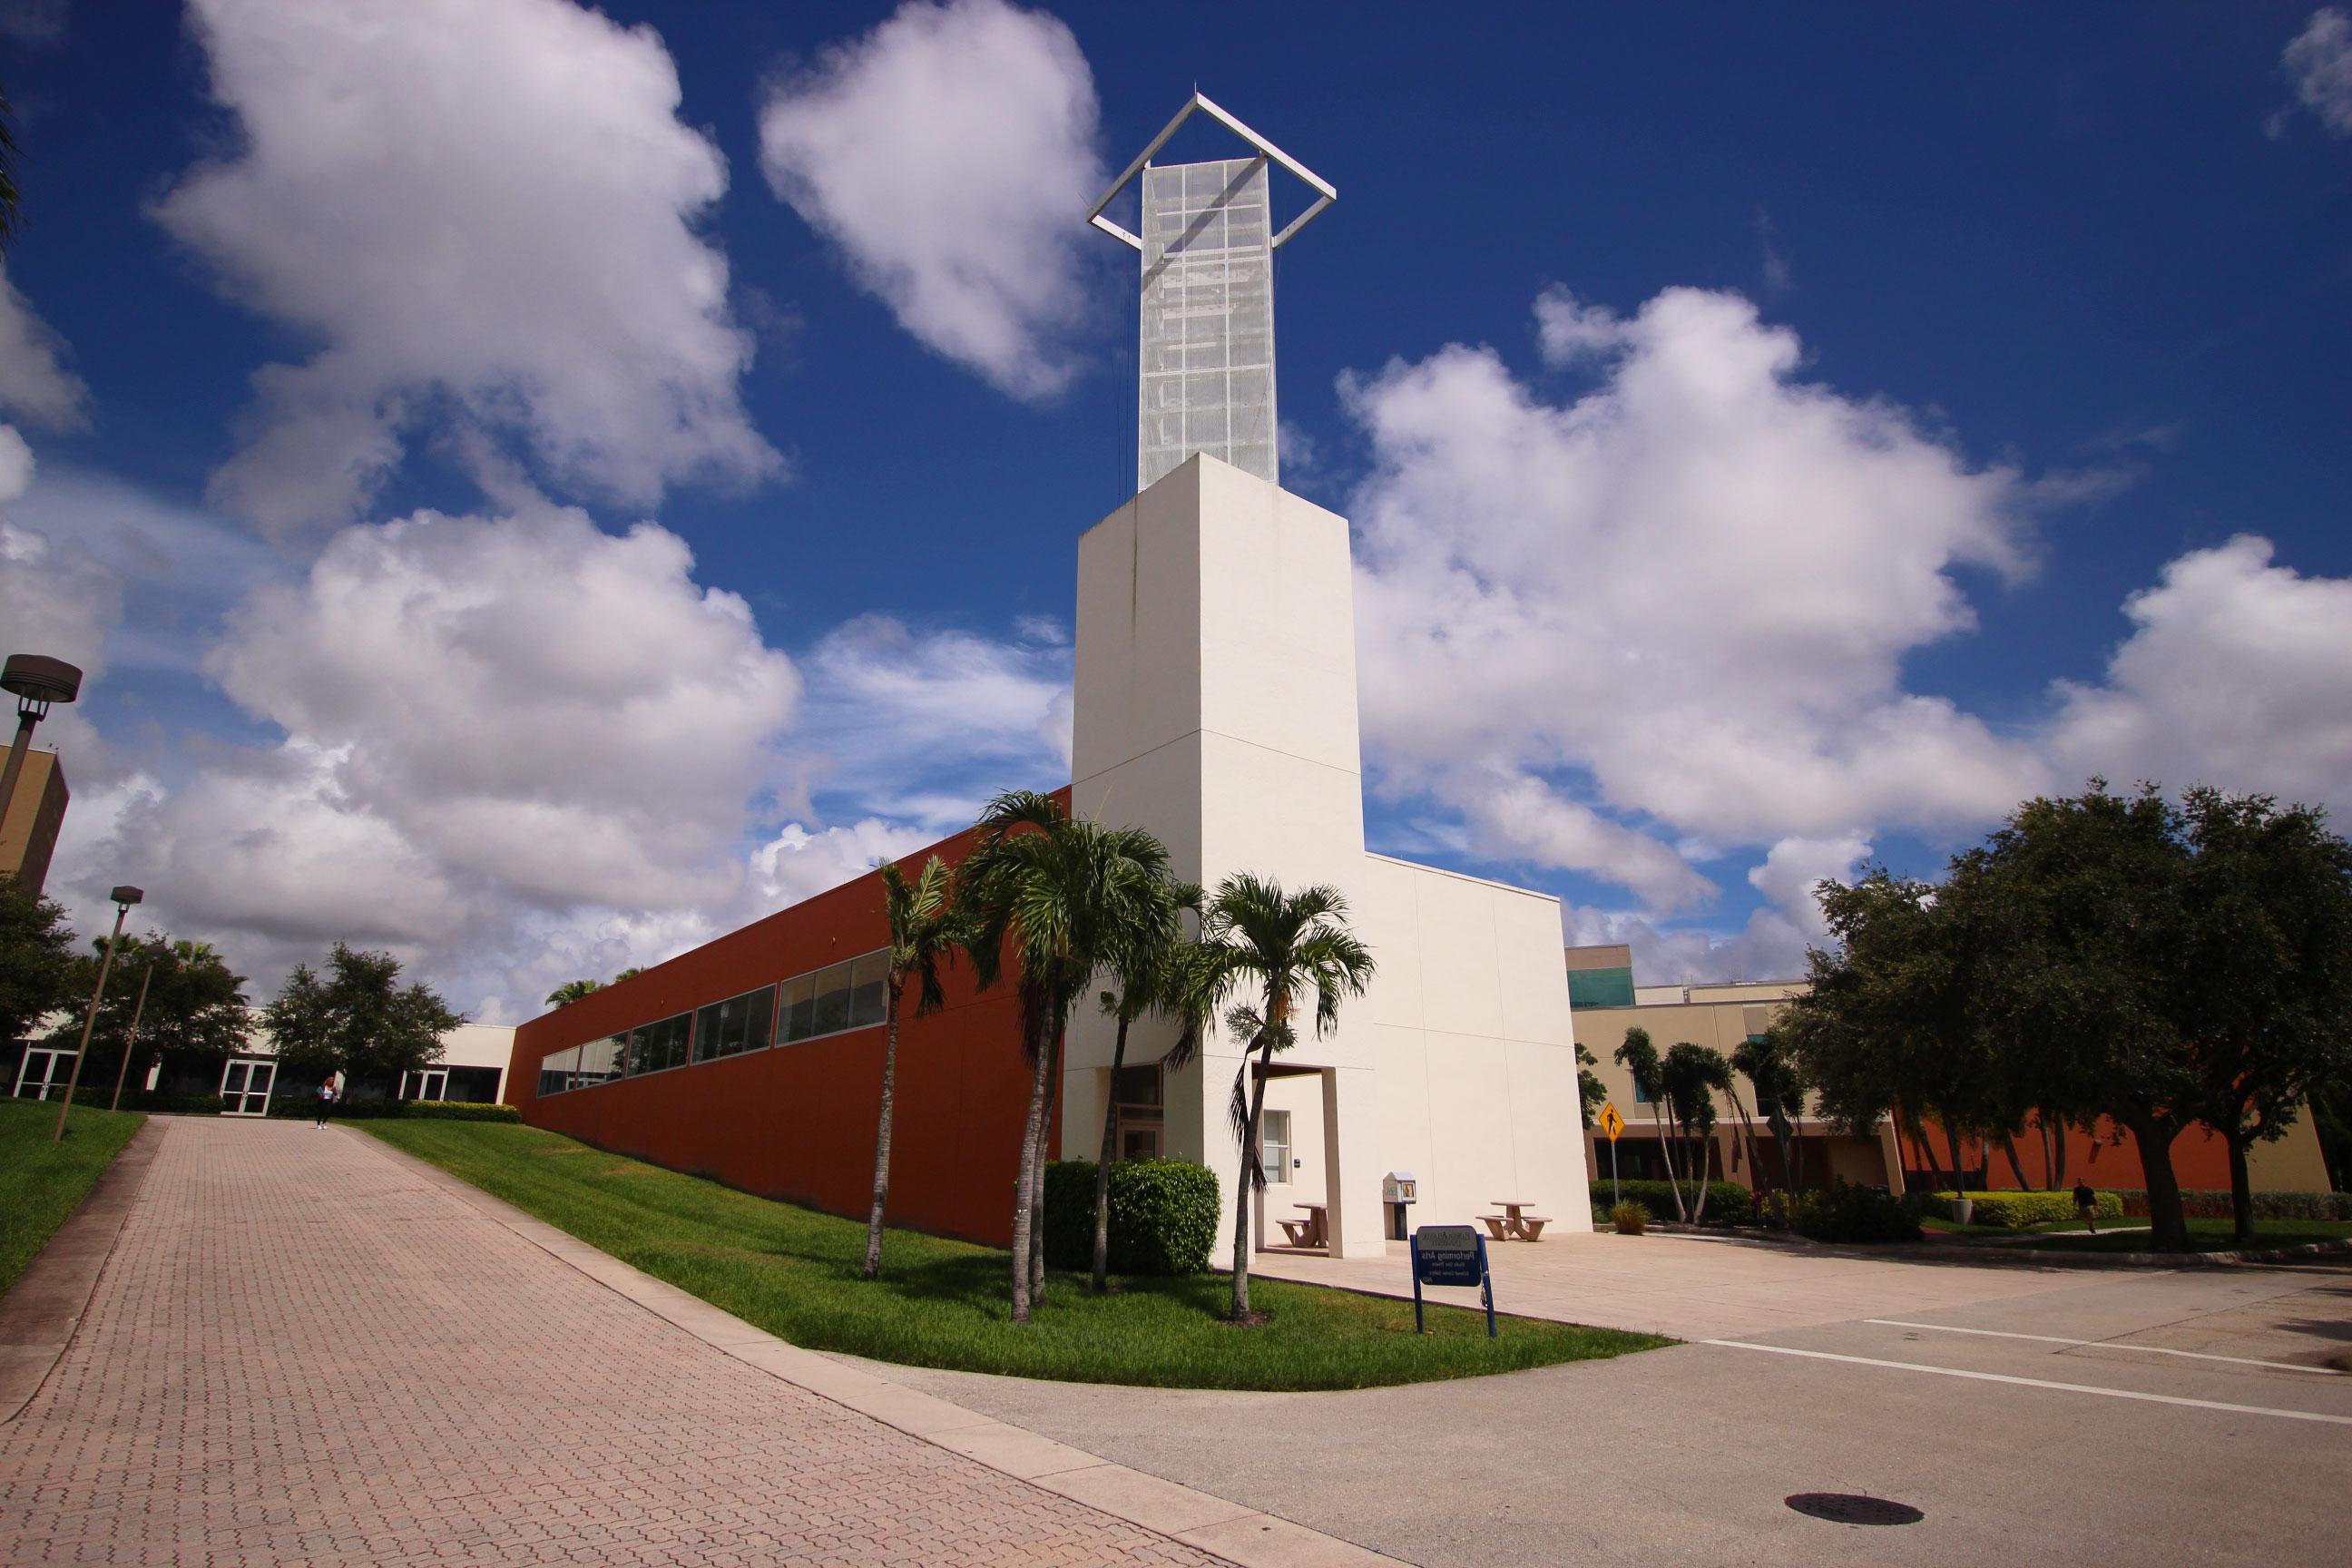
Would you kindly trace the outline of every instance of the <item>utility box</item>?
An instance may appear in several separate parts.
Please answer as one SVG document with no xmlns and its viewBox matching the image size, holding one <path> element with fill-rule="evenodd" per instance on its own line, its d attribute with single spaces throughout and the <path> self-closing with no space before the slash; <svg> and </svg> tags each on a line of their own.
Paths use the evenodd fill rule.
<svg viewBox="0 0 2352 1568">
<path fill-rule="evenodd" d="M 1383 1180 L 1383 1198 L 1389 1213 L 1389 1239 L 1405 1239 L 1410 1236 L 1408 1206 L 1417 1203 L 1417 1182 L 1413 1173 L 1398 1171 L 1387 1173 Z"/>
</svg>

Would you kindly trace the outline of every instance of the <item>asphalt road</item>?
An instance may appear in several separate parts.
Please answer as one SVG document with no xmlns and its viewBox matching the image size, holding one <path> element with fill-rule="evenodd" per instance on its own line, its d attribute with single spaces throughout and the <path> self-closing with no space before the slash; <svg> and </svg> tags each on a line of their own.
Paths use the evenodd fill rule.
<svg viewBox="0 0 2352 1568">
<path fill-rule="evenodd" d="M 1895 1310 L 1508 1376 L 1347 1394 L 1241 1394 L 1111 1389 L 887 1368 L 887 1375 L 1129 1466 L 1255 1506 L 1428 1567 L 1613 1562 L 1653 1563 L 2342 1563 L 2352 1559 L 2352 1268 L 2031 1276 L 1998 1298 Z M 1917 1509 L 1916 1523 L 1839 1523 L 1795 1512 L 1783 1500 L 1807 1492 L 1864 1494 Z"/>
</svg>

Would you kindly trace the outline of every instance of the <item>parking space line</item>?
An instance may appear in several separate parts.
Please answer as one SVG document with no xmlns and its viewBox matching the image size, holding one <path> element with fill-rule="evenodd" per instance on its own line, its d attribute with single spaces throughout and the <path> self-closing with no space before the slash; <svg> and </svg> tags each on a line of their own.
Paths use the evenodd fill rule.
<svg viewBox="0 0 2352 1568">
<path fill-rule="evenodd" d="M 2347 1375 L 2337 1369 L 2200 1352 L 2105 1340 L 2096 1341 L 1890 1320 L 1866 1319 L 1867 1323 L 1944 1332 L 2162 1354 L 2192 1359 L 2323 1375 Z"/>
<path fill-rule="evenodd" d="M 1715 1346 L 2057 1391 L 2225 1412 L 2352 1426 L 2352 1415 L 2257 1406 L 2032 1378 L 1730 1340 L 1706 1339 L 1696 1342 Z"/>
</svg>

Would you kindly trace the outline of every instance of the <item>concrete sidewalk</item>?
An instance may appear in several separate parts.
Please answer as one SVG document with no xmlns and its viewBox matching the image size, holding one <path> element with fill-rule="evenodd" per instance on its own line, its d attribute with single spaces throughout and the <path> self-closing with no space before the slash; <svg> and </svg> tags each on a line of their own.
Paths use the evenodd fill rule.
<svg viewBox="0 0 2352 1568">
<path fill-rule="evenodd" d="M 194 1119 L 163 1121 L 160 1146 L 73 1341 L 22 1415 L 0 1427 L 0 1556 L 12 1563 L 1151 1563 L 1377 1564 L 1374 1554 L 1212 1496 L 1167 1483 L 792 1347 L 346 1129 Z"/>
</svg>

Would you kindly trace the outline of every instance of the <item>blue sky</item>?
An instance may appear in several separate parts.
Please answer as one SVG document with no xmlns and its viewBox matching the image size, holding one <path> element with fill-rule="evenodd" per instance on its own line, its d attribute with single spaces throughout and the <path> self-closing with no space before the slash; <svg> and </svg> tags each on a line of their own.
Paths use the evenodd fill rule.
<svg viewBox="0 0 2352 1568">
<path fill-rule="evenodd" d="M 1103 7 L 570 5 L 567 0 L 82 5 L 0 3 L 0 79 L 15 105 L 26 218 L 0 301 L 0 626 L 92 669 L 86 700 L 49 724 L 77 792 L 52 889 L 93 924 L 106 886 L 143 879 L 159 923 L 218 942 L 263 985 L 336 937 L 395 948 L 479 1016 L 514 1018 L 555 980 L 651 960 L 939 835 L 997 787 L 1063 783 L 1074 537 L 1132 490 L 1133 260 L 1076 219 L 1196 83 L 1338 184 L 1340 201 L 1282 254 L 1276 314 L 1286 484 L 1358 522 L 1360 641 L 1375 847 L 1559 892 L 1574 938 L 1635 941 L 1646 979 L 1789 971 L 1816 932 L 1803 889 L 1874 854 L 1924 873 L 2026 794 L 2104 773 L 2352 800 L 2352 23 L 2313 5 L 2078 6 L 1948 14 L 1873 7 Z M 1172 155 L 1223 153 L 1202 129 Z"/>
</svg>

